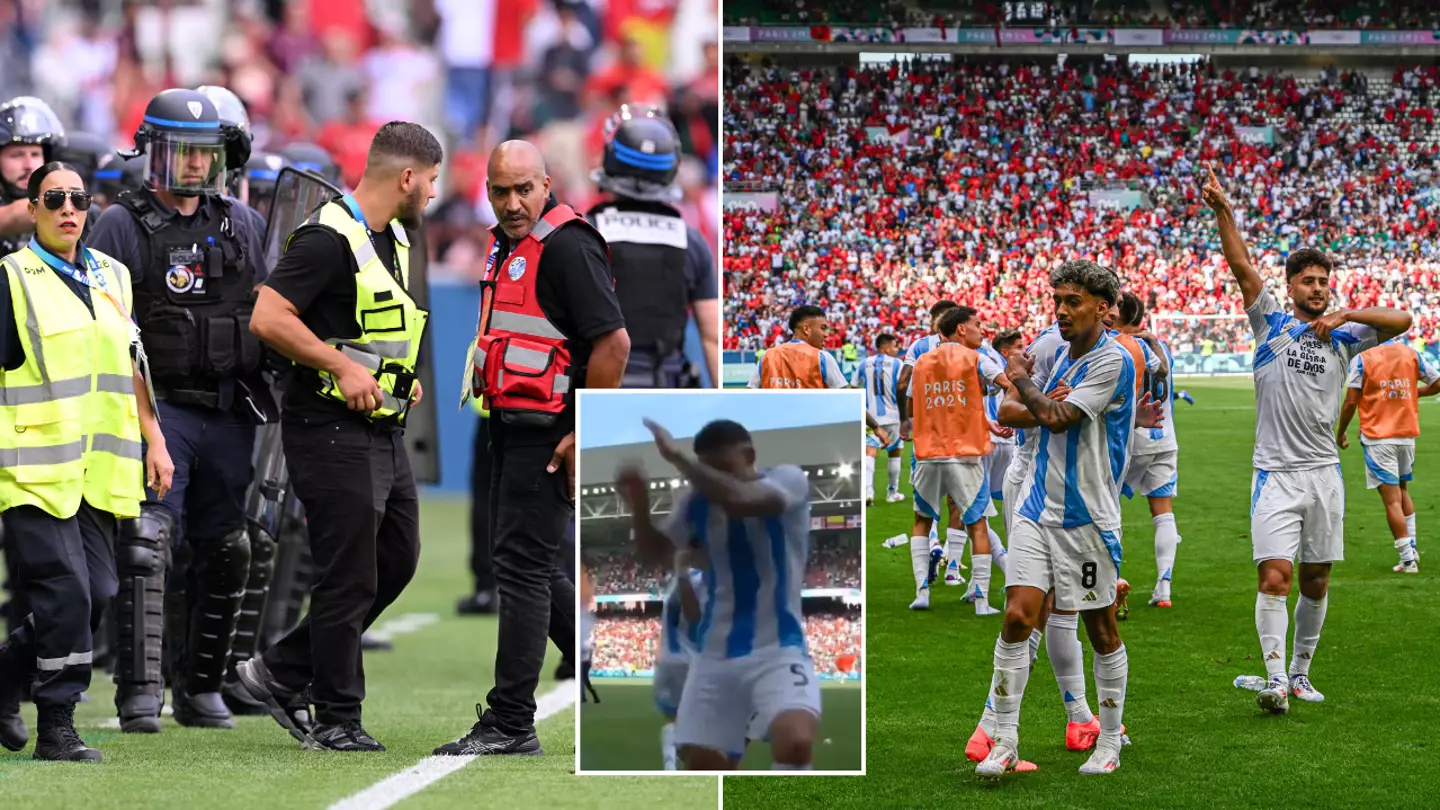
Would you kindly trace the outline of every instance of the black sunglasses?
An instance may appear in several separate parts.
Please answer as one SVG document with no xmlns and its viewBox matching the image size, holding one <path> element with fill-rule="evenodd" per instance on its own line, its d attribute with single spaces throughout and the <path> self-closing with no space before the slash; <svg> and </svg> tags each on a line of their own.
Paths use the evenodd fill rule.
<svg viewBox="0 0 1440 810">
<path fill-rule="evenodd" d="M 43 197 L 45 207 L 52 211 L 59 211 L 63 206 L 68 195 L 76 211 L 87 211 L 92 201 L 92 195 L 87 191 L 69 191 L 57 189 L 45 191 Z"/>
</svg>

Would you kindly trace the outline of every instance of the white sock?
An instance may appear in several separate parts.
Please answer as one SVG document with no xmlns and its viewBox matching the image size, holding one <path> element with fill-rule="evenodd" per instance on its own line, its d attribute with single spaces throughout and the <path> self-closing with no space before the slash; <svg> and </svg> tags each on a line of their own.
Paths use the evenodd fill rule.
<svg viewBox="0 0 1440 810">
<path fill-rule="evenodd" d="M 997 723 L 997 717 L 994 706 L 993 692 L 999 678 L 999 672 L 995 670 L 992 674 L 992 683 L 990 689 L 987 693 L 987 698 L 982 717 L 978 725 L 993 741 L 998 732 Z"/>
<path fill-rule="evenodd" d="M 988 605 L 988 590 L 991 572 L 991 555 L 983 554 L 972 554 L 971 593 L 974 597 L 975 605 Z"/>
<path fill-rule="evenodd" d="M 1086 698 L 1086 684 L 1083 669 L 1083 650 L 1078 639 L 1078 615 L 1052 613 L 1047 623 L 1045 638 L 1047 654 L 1052 665 L 1057 685 L 1070 722 L 1089 723 L 1094 719 Z"/>
<path fill-rule="evenodd" d="M 1294 653 L 1288 672 L 1307 675 L 1319 640 L 1327 609 L 1328 595 L 1318 600 L 1313 600 L 1301 594 L 1298 599 L 1295 609 Z"/>
<path fill-rule="evenodd" d="M 1286 609 L 1286 597 L 1257 593 L 1255 620 L 1264 662 L 1268 677 L 1282 676 L 1286 675 L 1284 655 L 1286 638 L 1288 630 L 1288 615 Z"/>
<path fill-rule="evenodd" d="M 792 765 L 780 763 L 774 763 L 772 768 L 773 770 L 790 771 L 798 771 L 811 770 L 814 766 L 811 764 L 797 765 Z"/>
<path fill-rule="evenodd" d="M 1007 566 L 1008 552 L 1001 539 L 993 528 L 989 528 L 987 523 L 988 536 L 991 546 L 991 558 L 995 566 L 1008 575 Z"/>
<path fill-rule="evenodd" d="M 1407 533 L 1412 540 L 1416 539 L 1416 514 L 1412 512 L 1412 514 L 1405 516 L 1405 518 L 1407 529 Z"/>
<path fill-rule="evenodd" d="M 1037 659 L 1038 654 L 1044 635 L 1040 629 L 1036 628 L 1032 632 L 1029 639 L 1029 645 L 1030 649 L 1029 662 L 1032 669 Z"/>
<path fill-rule="evenodd" d="M 661 736 L 662 753 L 664 764 L 664 769 L 668 771 L 678 770 L 678 754 L 674 739 L 676 725 L 672 722 L 668 722 L 662 727 Z"/>
<path fill-rule="evenodd" d="M 998 636 L 994 654 L 995 677 L 993 682 L 991 698 L 995 709 L 997 730 L 994 737 L 1007 739 L 1013 743 L 1018 741 L 1019 711 L 1029 673 L 1028 656 L 1028 639 L 1013 644 L 1006 642 Z"/>
<path fill-rule="evenodd" d="M 1128 659 L 1123 642 L 1117 650 L 1109 654 L 1095 656 L 1093 669 L 1096 680 L 1102 739 L 1107 739 L 1119 747 L 1128 672 Z"/>
<path fill-rule="evenodd" d="M 875 487 L 876 459 L 868 455 L 864 457 L 864 468 L 865 496 L 867 500 L 874 498 L 875 492 Z"/>
<path fill-rule="evenodd" d="M 1173 512 L 1153 517 L 1152 521 L 1155 528 L 1155 553 L 1157 569 L 1157 590 L 1162 597 L 1169 597 L 1173 566 L 1180 539 Z"/>
<path fill-rule="evenodd" d="M 1416 562 L 1417 556 L 1413 535 L 1409 537 L 1401 538 L 1394 541 L 1395 547 L 1399 553 L 1399 558 L 1402 563 Z"/>
<path fill-rule="evenodd" d="M 917 589 L 927 586 L 927 579 L 929 563 L 929 538 L 922 536 L 911 536 L 910 541 L 912 556 L 912 566 Z"/>
<path fill-rule="evenodd" d="M 901 459 L 898 457 L 890 457 L 888 461 L 889 485 L 889 491 L 898 493 L 901 481 Z"/>
<path fill-rule="evenodd" d="M 962 560 L 968 540 L 968 535 L 963 529 L 959 530 L 947 527 L 946 533 L 947 557 L 958 565 Z"/>
</svg>

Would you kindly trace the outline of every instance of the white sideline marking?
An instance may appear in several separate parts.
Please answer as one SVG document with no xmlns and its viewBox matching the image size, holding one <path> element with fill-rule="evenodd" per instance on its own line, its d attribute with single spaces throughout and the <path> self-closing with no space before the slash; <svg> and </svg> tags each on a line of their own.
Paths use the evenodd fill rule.
<svg viewBox="0 0 1440 810">
<path fill-rule="evenodd" d="M 419 792 L 440 779 L 462 769 L 479 757 L 472 755 L 460 756 L 429 756 L 414 765 L 383 780 L 360 792 L 332 804 L 328 810 L 384 810 Z M 577 687 L 574 681 L 566 681 L 538 698 L 535 724 L 564 710 L 575 703 Z"/>
<path fill-rule="evenodd" d="M 409 613 L 385 621 L 368 631 L 367 635 L 385 641 L 391 641 L 397 636 L 414 632 L 439 621 L 439 615 L 431 613 Z M 110 718 L 99 724 L 99 728 L 109 730 L 119 730 L 121 726 L 118 718 Z M 162 709 L 161 714 L 168 717 L 173 715 L 173 708 L 168 702 Z"/>
</svg>

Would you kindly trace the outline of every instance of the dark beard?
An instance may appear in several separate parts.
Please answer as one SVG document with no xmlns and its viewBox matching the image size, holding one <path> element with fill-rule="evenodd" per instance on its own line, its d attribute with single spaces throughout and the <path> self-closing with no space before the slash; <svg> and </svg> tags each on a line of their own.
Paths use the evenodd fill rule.
<svg viewBox="0 0 1440 810">
<path fill-rule="evenodd" d="M 1329 300 L 1317 310 L 1309 306 L 1308 301 L 1303 301 L 1295 298 L 1292 302 L 1296 309 L 1314 318 L 1319 318 L 1323 316 L 1328 309 Z"/>
<path fill-rule="evenodd" d="M 417 191 L 408 198 L 397 213 L 396 219 L 406 228 L 410 230 L 418 230 L 422 225 L 424 204 Z"/>
</svg>

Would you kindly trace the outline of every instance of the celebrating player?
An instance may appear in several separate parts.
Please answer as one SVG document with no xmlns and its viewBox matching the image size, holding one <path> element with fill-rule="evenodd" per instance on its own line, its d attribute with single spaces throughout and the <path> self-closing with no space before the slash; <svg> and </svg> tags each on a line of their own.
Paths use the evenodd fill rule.
<svg viewBox="0 0 1440 810">
<path fill-rule="evenodd" d="M 630 504 L 638 552 L 650 560 L 669 559 L 675 549 L 694 549 L 705 553 L 710 575 L 698 643 L 677 711 L 675 739 L 688 770 L 729 770 L 738 762 L 731 754 L 744 749 L 752 715 L 769 736 L 776 770 L 809 770 L 821 711 L 819 687 L 807 646 L 801 608 L 801 590 L 805 578 L 811 514 L 808 479 L 798 466 L 783 466 L 762 471 L 755 469 L 756 453 L 749 431 L 734 421 L 718 420 L 705 425 L 693 439 L 695 458 L 688 456 L 663 426 L 646 419 L 661 457 L 674 466 L 688 482 L 662 530 L 649 522 L 648 484 L 639 468 L 622 468 L 616 481 Z"/>
<path fill-rule="evenodd" d="M 1418 398 L 1440 393 L 1440 371 L 1427 359 L 1397 338 L 1358 355 L 1351 361 L 1347 381 L 1348 392 L 1343 404 L 1335 440 L 1342 450 L 1348 447 L 1347 431 L 1358 407 L 1360 414 L 1360 438 L 1366 464 L 1367 489 L 1379 489 L 1400 562 L 1392 569 L 1399 573 L 1418 573 L 1418 554 L 1416 544 L 1415 509 L 1408 490 L 1415 454 L 1415 439 L 1419 436 Z"/>
<path fill-rule="evenodd" d="M 984 401 L 986 386 L 1005 382 L 1001 368 L 967 344 L 979 342 L 974 309 L 956 306 L 943 313 L 937 323 L 944 341 L 916 359 L 906 395 L 913 404 L 916 460 L 911 472 L 916 513 L 911 538 L 912 563 L 916 581 L 916 597 L 911 609 L 927 609 L 929 600 L 928 576 L 931 558 L 928 537 L 933 522 L 939 519 L 938 505 L 943 497 L 966 507 L 961 520 L 976 549 L 972 559 L 976 615 L 990 615 L 999 613 L 987 603 L 991 561 L 984 512 L 990 500 L 983 459 L 993 448 Z"/>
<path fill-rule="evenodd" d="M 1165 608 L 1172 607 L 1171 582 L 1174 562 L 1180 538 L 1173 513 L 1173 500 L 1176 494 L 1178 478 L 1178 451 L 1171 414 L 1174 396 L 1169 377 L 1172 356 L 1169 347 L 1142 328 L 1146 308 L 1139 298 L 1128 292 L 1121 295 L 1117 328 L 1121 333 L 1142 340 L 1159 362 L 1159 369 L 1147 372 L 1144 385 L 1161 409 L 1163 424 L 1155 428 L 1137 427 L 1132 441 L 1131 456 L 1121 493 L 1129 498 L 1137 490 L 1147 498 L 1155 531 L 1154 544 L 1158 579 L 1149 601 L 1150 605 Z"/>
<path fill-rule="evenodd" d="M 1277 714 L 1288 712 L 1288 694 L 1313 703 L 1324 699 L 1307 678 L 1326 613 L 1328 583 L 1333 563 L 1343 559 L 1344 486 L 1337 451 L 1331 438 L 1347 364 L 1358 354 L 1409 329 L 1410 314 L 1383 307 L 1325 313 L 1330 304 L 1332 260 L 1320 250 L 1308 248 L 1290 253 L 1284 267 L 1294 315 L 1285 314 L 1250 262 L 1248 250 L 1212 167 L 1201 195 L 1216 215 L 1224 256 L 1240 288 L 1257 346 L 1254 358 L 1256 428 L 1251 501 L 1251 537 L 1259 577 L 1255 619 L 1269 684 L 1256 697 L 1260 707 Z M 1287 674 L 1284 657 L 1288 619 L 1285 607 L 1297 555 L 1301 595 L 1295 607 L 1294 655 Z"/>
<path fill-rule="evenodd" d="M 990 701 L 996 714 L 996 744 L 975 771 L 982 777 L 997 778 L 1018 765 L 1018 713 L 1030 670 L 1030 638 L 1042 612 L 1047 591 L 1053 591 L 1055 609 L 1080 611 L 1096 655 L 1094 669 L 1099 700 L 1101 731 L 1093 753 L 1079 771 L 1083 774 L 1105 774 L 1118 768 L 1128 663 L 1115 618 L 1116 587 L 1121 559 L 1118 484 L 1137 410 L 1154 407 L 1135 399 L 1135 365 L 1129 354 L 1105 333 L 1102 318 L 1119 296 L 1117 276 L 1092 262 L 1069 261 L 1051 274 L 1059 335 L 1069 343 L 1043 389 L 1031 379 L 1034 363 L 1028 355 L 1012 355 L 1005 371 L 1014 387 L 999 411 L 1002 425 L 1036 430 L 1036 457 L 1025 500 L 1013 513 L 1004 628 L 996 643 Z M 1065 384 L 1071 389 L 1062 401 L 1047 397 L 1045 391 Z"/>
<path fill-rule="evenodd" d="M 810 389 L 843 388 L 848 384 L 838 360 L 823 348 L 828 329 L 824 310 L 815 306 L 803 305 L 792 311 L 788 322 L 793 339 L 763 352 L 748 384 L 748 388 L 805 388 Z"/>
<path fill-rule="evenodd" d="M 898 356 L 899 341 L 891 334 L 881 334 L 876 341 L 876 353 L 868 356 L 859 364 L 851 381 L 851 386 L 863 388 L 865 392 L 867 413 L 884 428 L 890 440 L 883 444 L 874 432 L 867 432 L 864 466 L 864 481 L 867 507 L 873 506 L 875 489 L 876 459 L 881 448 L 887 451 L 889 480 L 886 502 L 890 504 L 904 499 L 899 490 L 903 443 L 899 432 L 900 413 L 897 400 L 902 363 Z"/>
</svg>

